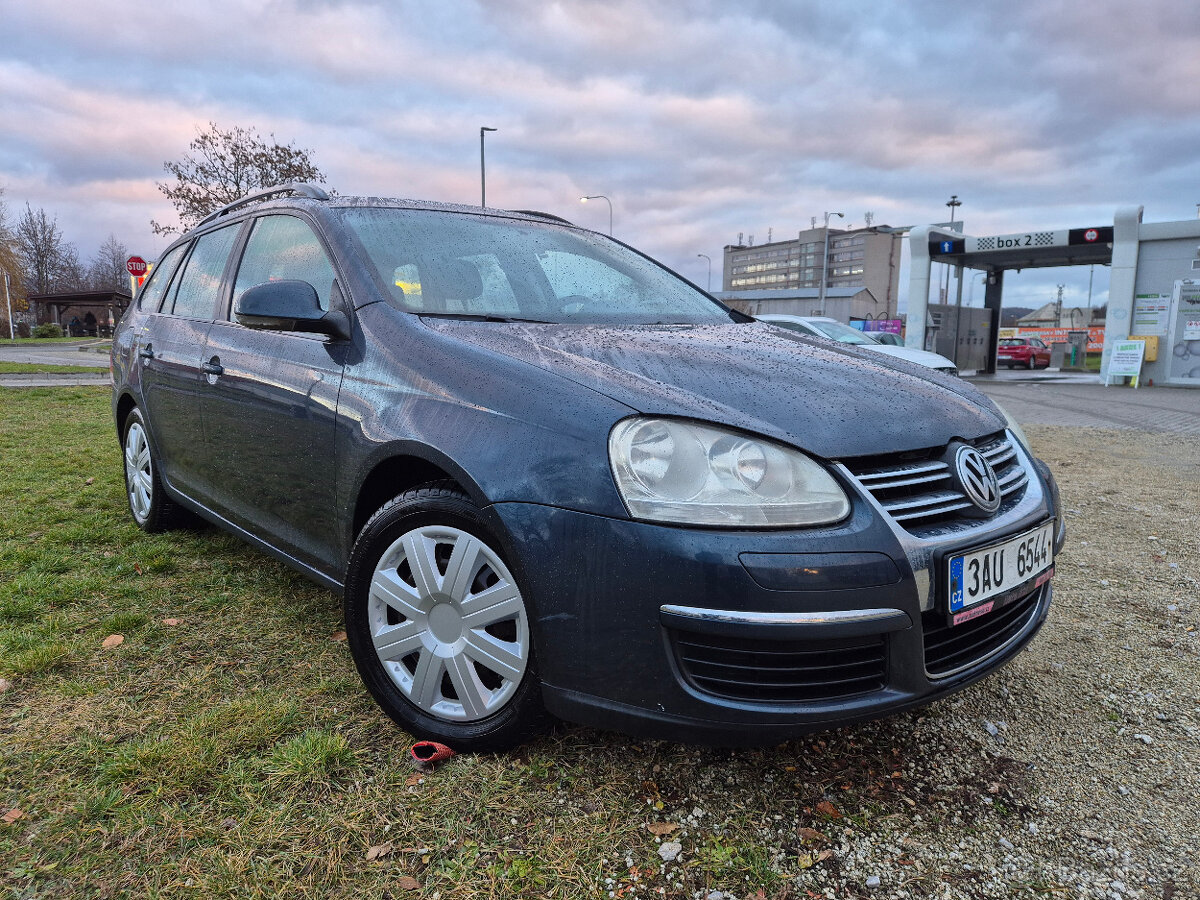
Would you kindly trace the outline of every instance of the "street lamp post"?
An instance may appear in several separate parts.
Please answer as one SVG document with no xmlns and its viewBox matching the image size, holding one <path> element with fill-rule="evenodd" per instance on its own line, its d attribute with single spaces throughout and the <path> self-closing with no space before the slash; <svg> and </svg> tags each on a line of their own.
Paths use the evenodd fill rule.
<svg viewBox="0 0 1200 900">
<path fill-rule="evenodd" d="M 480 152 L 481 174 L 481 206 L 486 208 L 486 181 L 485 158 L 485 145 L 484 147 L 485 132 L 494 132 L 498 129 L 484 126 L 480 128 Z"/>
<path fill-rule="evenodd" d="M 711 294 L 711 278 L 712 262 L 711 257 L 706 254 L 701 253 L 697 254 L 698 258 L 703 258 L 707 260 L 708 266 L 707 287 L 707 291 Z"/>
<path fill-rule="evenodd" d="M 962 202 L 957 199 L 957 195 L 952 195 L 950 200 L 945 204 L 951 209 L 951 215 L 950 224 L 952 227 L 955 222 L 955 217 L 956 209 L 962 205 Z M 949 303 L 949 293 L 950 267 L 947 265 L 944 295 L 942 302 Z M 959 277 L 961 282 L 961 271 Z"/>
<path fill-rule="evenodd" d="M 824 316 L 826 312 L 826 286 L 828 267 L 829 239 L 829 220 L 831 215 L 835 215 L 844 219 L 844 213 L 840 212 L 824 212 L 824 248 L 822 260 L 822 271 L 821 280 L 819 288 L 819 303 L 820 315 Z"/>
<path fill-rule="evenodd" d="M 9 284 L 10 278 L 6 269 L 3 273 L 4 277 L 5 290 L 10 330 L 10 340 L 15 343 L 15 332 L 13 320 L 11 298 Z"/>
<path fill-rule="evenodd" d="M 608 203 L 609 217 L 609 227 L 608 232 L 610 236 L 612 236 L 613 230 L 613 212 L 611 200 L 606 195 L 588 195 L 580 198 L 580 202 L 586 202 L 593 199 L 604 199 Z"/>
<path fill-rule="evenodd" d="M 970 283 L 967 306 L 973 306 L 973 291 L 975 278 L 986 278 L 987 272 L 975 272 L 970 279 Z"/>
</svg>

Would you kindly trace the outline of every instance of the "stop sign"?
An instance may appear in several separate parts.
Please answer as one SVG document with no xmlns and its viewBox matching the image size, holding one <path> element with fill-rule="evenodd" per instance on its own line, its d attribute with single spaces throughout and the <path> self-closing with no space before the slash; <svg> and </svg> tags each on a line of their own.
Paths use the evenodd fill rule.
<svg viewBox="0 0 1200 900">
<path fill-rule="evenodd" d="M 144 276 L 147 270 L 147 263 L 141 257 L 133 256 L 127 260 L 127 269 L 130 274 L 136 277 Z"/>
</svg>

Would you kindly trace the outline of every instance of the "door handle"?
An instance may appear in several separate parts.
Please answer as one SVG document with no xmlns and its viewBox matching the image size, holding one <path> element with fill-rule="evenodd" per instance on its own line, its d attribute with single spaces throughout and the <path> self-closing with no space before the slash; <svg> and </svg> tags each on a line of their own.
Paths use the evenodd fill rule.
<svg viewBox="0 0 1200 900">
<path fill-rule="evenodd" d="M 204 374 L 212 376 L 218 376 L 224 373 L 224 368 L 219 363 L 219 357 L 213 357 L 213 359 L 201 365 L 201 370 Z"/>
<path fill-rule="evenodd" d="M 143 359 L 150 360 L 156 357 L 151 345 L 147 345 L 138 349 L 138 356 Z"/>
</svg>

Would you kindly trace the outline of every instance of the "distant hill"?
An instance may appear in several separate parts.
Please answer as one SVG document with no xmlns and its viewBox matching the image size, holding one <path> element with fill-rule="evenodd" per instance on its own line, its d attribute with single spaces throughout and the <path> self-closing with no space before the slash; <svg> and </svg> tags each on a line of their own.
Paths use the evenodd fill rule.
<svg viewBox="0 0 1200 900">
<path fill-rule="evenodd" d="M 1016 327 L 1018 319 L 1032 312 L 1035 308 L 1013 306 L 1015 307 L 1003 307 L 1001 311 L 1001 320 L 1000 327 Z"/>
</svg>

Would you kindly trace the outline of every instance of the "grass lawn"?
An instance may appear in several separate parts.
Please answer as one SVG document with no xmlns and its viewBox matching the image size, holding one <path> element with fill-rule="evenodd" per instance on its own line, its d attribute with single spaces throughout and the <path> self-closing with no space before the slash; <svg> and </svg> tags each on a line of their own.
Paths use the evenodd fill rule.
<svg viewBox="0 0 1200 900">
<path fill-rule="evenodd" d="M 47 364 L 34 364 L 0 360 L 0 374 L 96 374 L 100 372 L 107 371 L 108 363 L 106 359 L 99 357 L 104 360 L 101 364 L 94 366 L 59 365 Z"/>
<path fill-rule="evenodd" d="M 211 527 L 150 536 L 136 530 L 125 508 L 119 449 L 110 420 L 108 391 L 96 387 L 12 390 L 0 405 L 0 677 L 0 883 L 10 897 L 617 897 L 682 896 L 724 888 L 741 897 L 806 898 L 808 889 L 858 896 L 859 887 L 839 880 L 839 856 L 863 834 L 894 819 L 907 827 L 915 797 L 979 789 L 995 779 L 989 754 L 962 750 L 963 729 L 942 728 L 946 704 L 768 750 L 739 752 L 696 749 L 565 726 L 510 755 L 457 757 L 423 779 L 406 762 L 410 739 L 376 708 L 359 682 L 344 642 L 339 598 Z M 684 848 L 679 859 L 664 865 L 658 842 L 678 840 Z M 970 820 L 999 814 L 973 803 Z"/>
</svg>

